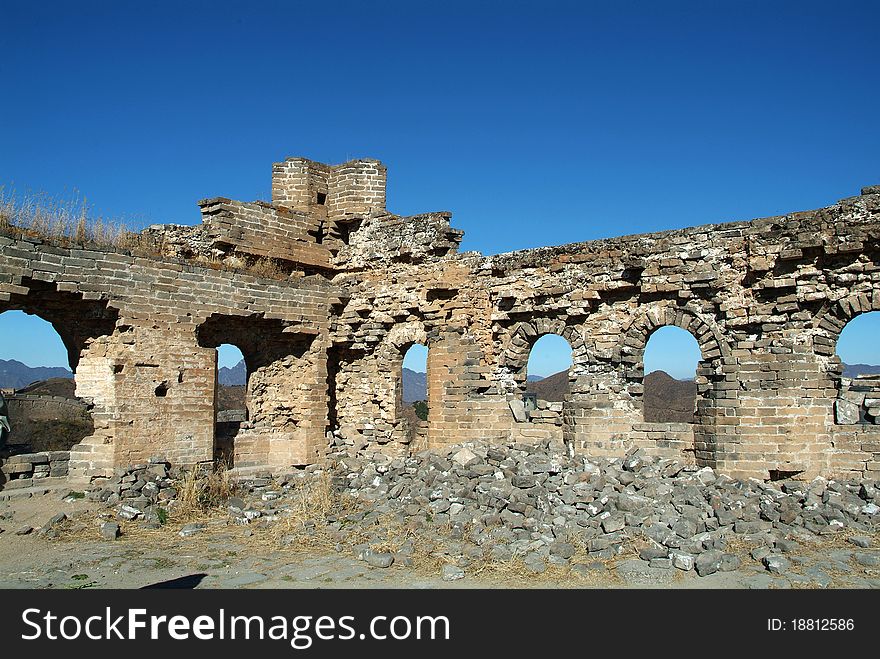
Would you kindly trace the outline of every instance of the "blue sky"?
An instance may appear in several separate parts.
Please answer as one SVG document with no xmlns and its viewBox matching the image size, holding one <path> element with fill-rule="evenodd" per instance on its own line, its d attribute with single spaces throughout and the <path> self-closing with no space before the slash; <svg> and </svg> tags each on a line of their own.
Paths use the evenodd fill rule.
<svg viewBox="0 0 880 659">
<path fill-rule="evenodd" d="M 356 157 L 377 157 L 389 166 L 388 208 L 402 214 L 451 209 L 455 226 L 466 231 L 462 249 L 486 253 L 769 215 L 824 206 L 880 180 L 880 132 L 877 128 L 880 2 L 452 2 L 439 3 L 365 2 L 235 2 L 3 2 L 0 65 L 5 100 L 0 106 L 0 186 L 61 196 L 79 191 L 99 215 L 125 218 L 134 228 L 157 222 L 197 223 L 197 199 L 217 195 L 246 200 L 269 197 L 271 163 L 293 154 L 333 163 Z"/>
</svg>

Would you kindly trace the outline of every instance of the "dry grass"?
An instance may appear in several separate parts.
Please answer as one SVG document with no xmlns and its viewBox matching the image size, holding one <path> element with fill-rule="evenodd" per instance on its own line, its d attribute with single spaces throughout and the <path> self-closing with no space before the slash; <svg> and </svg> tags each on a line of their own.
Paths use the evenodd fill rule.
<svg viewBox="0 0 880 659">
<path fill-rule="evenodd" d="M 274 259 L 263 257 L 248 265 L 247 270 L 253 274 L 260 277 L 274 279 L 286 279 L 288 275 L 278 264 Z"/>
<path fill-rule="evenodd" d="M 126 222 L 118 218 L 95 217 L 85 198 L 76 193 L 68 198 L 54 197 L 44 193 L 29 193 L 21 195 L 0 185 L 0 231 L 27 238 L 43 240 L 65 247 L 73 245 L 115 249 L 150 258 L 161 258 L 168 251 L 163 238 L 157 239 L 129 229 Z M 196 255 L 191 261 L 210 269 L 232 271 L 241 270 L 263 278 L 279 280 L 291 279 L 292 274 L 283 268 L 276 259 L 265 257 L 257 259 L 233 256 L 223 260 Z"/>
<path fill-rule="evenodd" d="M 201 266 L 220 271 L 243 271 L 262 278 L 279 280 L 284 281 L 292 278 L 294 274 L 283 269 L 276 260 L 268 258 L 262 258 L 255 260 L 248 260 L 235 255 L 229 256 L 222 259 L 215 257 L 208 258 L 202 255 L 193 256 L 191 260 Z"/>
<path fill-rule="evenodd" d="M 92 216 L 87 200 L 75 193 L 68 199 L 55 197 L 42 193 L 31 193 L 21 196 L 0 186 L 0 230 L 10 231 L 28 237 L 44 239 L 61 244 L 93 245 L 128 250 L 139 248 L 141 241 L 140 235 L 129 230 L 122 220 Z"/>
<path fill-rule="evenodd" d="M 229 477 L 229 473 L 224 465 L 220 464 L 211 471 L 206 473 L 195 470 L 185 473 L 178 486 L 178 495 L 174 506 L 170 508 L 170 516 L 176 522 L 187 520 L 197 519 L 216 511 L 225 511 L 226 501 L 237 493 L 237 484 Z"/>
</svg>

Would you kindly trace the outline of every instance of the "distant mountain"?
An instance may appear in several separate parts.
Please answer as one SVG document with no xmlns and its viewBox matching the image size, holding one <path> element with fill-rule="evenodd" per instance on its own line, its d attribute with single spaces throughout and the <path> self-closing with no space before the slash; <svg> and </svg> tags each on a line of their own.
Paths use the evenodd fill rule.
<svg viewBox="0 0 880 659">
<path fill-rule="evenodd" d="M 242 358 L 233 368 L 225 367 L 220 367 L 218 374 L 218 380 L 221 385 L 232 386 L 242 386 L 246 384 L 247 374 L 245 363 Z"/>
<path fill-rule="evenodd" d="M 537 376 L 529 376 L 526 386 L 526 391 L 532 392 L 536 393 L 539 399 L 552 402 L 557 401 L 563 401 L 564 397 L 569 392 L 569 369 L 562 371 L 544 378 Z"/>
<path fill-rule="evenodd" d="M 880 366 L 876 365 L 858 364 L 844 364 L 843 377 L 853 378 L 859 375 L 869 375 L 880 374 Z"/>
<path fill-rule="evenodd" d="M 246 388 L 242 385 L 223 385 L 221 384 L 218 389 L 218 411 L 229 410 L 246 410 Z"/>
<path fill-rule="evenodd" d="M 656 371 L 647 375 L 644 380 L 644 405 L 646 421 L 682 422 L 693 422 L 694 404 L 696 393 L 696 385 L 691 380 L 676 380 L 663 371 Z M 568 369 L 539 380 L 526 382 L 526 390 L 537 394 L 539 399 L 550 401 L 562 401 L 569 390 Z"/>
<path fill-rule="evenodd" d="M 670 422 L 691 423 L 694 419 L 697 385 L 691 380 L 677 380 L 660 369 L 644 376 L 644 421 L 649 422 Z"/>
<path fill-rule="evenodd" d="M 659 409 L 671 410 L 673 415 L 682 418 L 688 414 L 696 391 L 693 382 L 676 380 L 661 370 L 645 376 L 645 413 Z M 74 376 L 66 367 L 30 367 L 18 361 L 0 359 L 0 387 L 21 389 L 35 383 L 53 379 L 70 379 Z M 537 393 L 540 399 L 550 401 L 562 401 L 569 388 L 568 369 L 545 378 L 533 375 L 528 376 L 526 389 Z M 403 401 L 409 403 L 427 399 L 427 389 L 426 374 L 403 368 Z M 220 385 L 238 387 L 246 384 L 246 365 L 242 360 L 233 367 L 220 367 L 218 376 Z M 844 365 L 843 376 L 852 378 L 862 374 L 880 374 L 880 366 L 863 364 Z M 65 389 L 61 394 L 52 391 L 53 395 L 70 395 Z"/>
<path fill-rule="evenodd" d="M 7 388 L 22 388 L 36 382 L 53 378 L 73 378 L 73 373 L 65 367 L 30 367 L 23 363 L 15 360 L 0 360 L 0 387 Z"/>
<path fill-rule="evenodd" d="M 409 403 L 427 399 L 427 388 L 426 373 L 417 372 L 404 367 L 402 376 L 403 388 L 403 403 Z"/>
</svg>

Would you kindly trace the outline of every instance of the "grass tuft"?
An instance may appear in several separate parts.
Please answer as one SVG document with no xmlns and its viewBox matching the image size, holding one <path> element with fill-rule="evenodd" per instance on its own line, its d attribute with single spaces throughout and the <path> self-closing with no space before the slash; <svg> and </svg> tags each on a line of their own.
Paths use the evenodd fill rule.
<svg viewBox="0 0 880 659">
<path fill-rule="evenodd" d="M 143 238 L 137 233 L 130 231 L 123 220 L 93 217 L 86 199 L 77 193 L 68 198 L 53 197 L 44 193 L 29 193 L 22 196 L 0 185 L 0 229 L 26 237 L 42 239 L 64 245 L 92 245 L 127 250 L 143 247 Z"/>
</svg>

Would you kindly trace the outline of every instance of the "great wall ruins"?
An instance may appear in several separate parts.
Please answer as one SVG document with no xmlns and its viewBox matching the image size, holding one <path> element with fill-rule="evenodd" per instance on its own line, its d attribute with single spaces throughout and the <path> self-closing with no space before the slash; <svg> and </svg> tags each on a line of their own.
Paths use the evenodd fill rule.
<svg viewBox="0 0 880 659">
<path fill-rule="evenodd" d="M 157 456 L 180 467 L 213 461 L 216 451 L 217 345 L 228 343 L 240 347 L 248 369 L 247 419 L 231 439 L 235 467 L 275 470 L 321 462 L 335 442 L 396 456 L 470 441 L 563 443 L 574 453 L 603 458 L 621 456 L 636 446 L 655 458 L 673 458 L 740 478 L 879 478 L 880 426 L 876 422 L 878 385 L 847 382 L 834 348 L 843 326 L 858 314 L 880 309 L 880 185 L 821 209 L 768 218 L 484 256 L 457 252 L 463 232 L 452 228 L 448 211 L 400 218 L 386 210 L 386 168 L 375 159 L 330 166 L 298 157 L 273 166 L 272 203 L 210 199 L 201 201 L 201 226 L 154 225 L 143 234 L 155 247 L 155 256 L 87 245 L 60 245 L 7 230 L 0 233 L 0 311 L 19 309 L 51 321 L 68 350 L 78 396 L 90 404 L 95 431 L 71 450 L 69 468 L 72 478 L 103 476 Z M 700 344 L 697 411 L 694 424 L 646 423 L 642 413 L 643 352 L 651 332 L 666 324 L 690 331 Z M 558 424 L 530 422 L 519 410 L 530 347 L 547 332 L 563 335 L 573 348 L 570 389 Z M 400 378 L 403 355 L 414 342 L 428 345 L 428 422 L 424 433 L 413 438 L 401 413 Z M 272 271 L 258 274 L 255 263 L 271 263 Z"/>
</svg>

